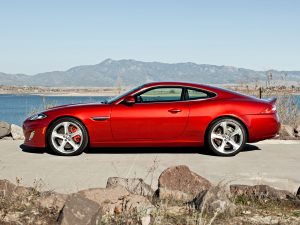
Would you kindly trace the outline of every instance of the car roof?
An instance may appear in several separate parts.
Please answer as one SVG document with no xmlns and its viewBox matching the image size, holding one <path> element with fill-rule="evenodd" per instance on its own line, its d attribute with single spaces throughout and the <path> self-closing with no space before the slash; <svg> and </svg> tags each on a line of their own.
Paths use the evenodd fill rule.
<svg viewBox="0 0 300 225">
<path fill-rule="evenodd" d="M 147 83 L 142 86 L 146 87 L 159 86 L 165 86 L 163 85 L 169 86 L 173 86 L 171 85 L 178 86 L 185 86 L 199 88 L 215 88 L 209 85 L 201 84 L 197 83 L 181 82 L 167 81 L 165 82 L 153 82 Z"/>
<path fill-rule="evenodd" d="M 144 84 L 143 87 L 144 88 L 160 86 L 180 86 L 187 87 L 198 88 L 203 90 L 210 91 L 215 93 L 220 97 L 228 98 L 229 97 L 249 98 L 251 98 L 251 97 L 240 93 L 218 87 L 205 84 L 194 83 L 186 82 L 178 82 L 170 81 L 166 81 L 164 82 L 153 82 Z"/>
</svg>

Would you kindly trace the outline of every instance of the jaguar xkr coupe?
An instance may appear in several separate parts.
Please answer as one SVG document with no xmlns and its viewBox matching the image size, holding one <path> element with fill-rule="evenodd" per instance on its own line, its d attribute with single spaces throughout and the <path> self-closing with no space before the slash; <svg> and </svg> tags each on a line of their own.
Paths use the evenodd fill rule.
<svg viewBox="0 0 300 225">
<path fill-rule="evenodd" d="M 102 103 L 66 105 L 51 108 L 26 119 L 23 125 L 25 140 L 24 145 L 31 147 L 48 147 L 56 154 L 69 156 L 80 154 L 88 147 L 125 147 L 200 146 L 205 145 L 216 154 L 222 156 L 233 156 L 242 150 L 247 142 L 255 142 L 274 137 L 278 132 L 280 125 L 275 105 L 276 99 L 263 100 L 241 94 L 220 88 L 207 85 L 177 82 L 157 82 L 143 85 Z"/>
</svg>

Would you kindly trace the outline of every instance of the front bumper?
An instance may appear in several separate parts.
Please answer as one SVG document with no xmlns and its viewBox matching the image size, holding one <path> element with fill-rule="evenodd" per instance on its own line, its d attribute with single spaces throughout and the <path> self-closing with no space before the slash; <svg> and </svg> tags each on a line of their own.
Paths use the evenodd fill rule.
<svg viewBox="0 0 300 225">
<path fill-rule="evenodd" d="M 47 125 L 43 123 L 40 122 L 42 121 L 30 121 L 26 120 L 23 125 L 23 132 L 25 137 L 24 144 L 25 146 L 42 148 L 46 147 L 46 137 Z M 34 131 L 34 135 L 33 133 Z"/>
</svg>

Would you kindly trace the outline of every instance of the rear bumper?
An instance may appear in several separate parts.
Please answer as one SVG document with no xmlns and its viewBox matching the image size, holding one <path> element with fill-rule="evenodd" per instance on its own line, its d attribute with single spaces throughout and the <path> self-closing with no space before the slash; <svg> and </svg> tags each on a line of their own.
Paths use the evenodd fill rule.
<svg viewBox="0 0 300 225">
<path fill-rule="evenodd" d="M 255 115 L 246 115 L 244 119 L 247 121 L 248 127 L 248 142 L 255 142 L 267 139 L 272 138 L 278 135 L 281 126 L 278 115 L 276 114 L 257 114 Z"/>
</svg>

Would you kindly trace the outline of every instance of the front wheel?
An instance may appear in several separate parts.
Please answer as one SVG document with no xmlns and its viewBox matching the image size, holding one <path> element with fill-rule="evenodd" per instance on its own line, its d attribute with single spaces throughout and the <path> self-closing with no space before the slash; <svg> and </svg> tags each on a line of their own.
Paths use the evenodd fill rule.
<svg viewBox="0 0 300 225">
<path fill-rule="evenodd" d="M 246 143 L 246 131 L 243 125 L 238 121 L 234 119 L 228 118 L 221 118 L 213 122 L 209 128 L 207 135 L 207 142 L 210 149 L 216 154 L 220 156 L 234 156 L 243 149 Z"/>
<path fill-rule="evenodd" d="M 48 144 L 52 151 L 56 154 L 66 156 L 71 156 L 80 154 L 84 151 L 87 146 L 88 142 L 88 135 L 86 130 L 84 126 L 77 120 L 73 118 L 66 117 L 58 120 L 53 123 L 48 130 L 47 135 Z"/>
</svg>

